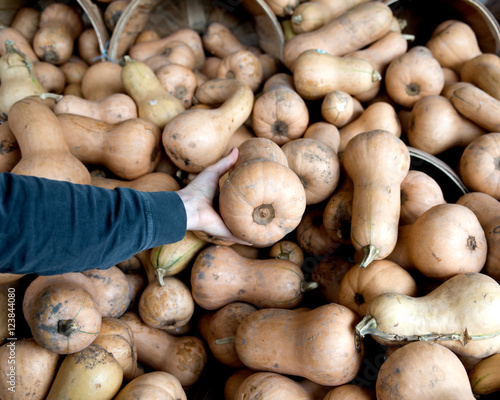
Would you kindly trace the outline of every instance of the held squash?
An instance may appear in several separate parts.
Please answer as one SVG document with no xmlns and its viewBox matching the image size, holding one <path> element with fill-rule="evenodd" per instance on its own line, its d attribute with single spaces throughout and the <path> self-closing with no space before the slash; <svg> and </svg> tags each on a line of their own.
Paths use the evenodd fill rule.
<svg viewBox="0 0 500 400">
<path fill-rule="evenodd" d="M 494 132 L 490 133 L 486 133 L 476 138 L 470 142 L 464 150 L 460 158 L 459 168 L 462 179 L 467 187 L 472 191 L 476 191 L 483 192 L 490 195 L 500 201 L 500 184 L 499 153 L 500 133 Z"/>
<path fill-rule="evenodd" d="M 274 244 L 296 228 L 301 220 L 306 208 L 306 197 L 305 190 L 298 176 L 289 168 L 277 162 L 263 159 L 254 159 L 240 165 L 231 172 L 225 180 L 220 190 L 219 201 L 219 209 L 224 222 L 234 235 L 258 247 L 264 247 Z M 253 190 L 248 190 L 249 185 L 253 186 Z"/>
<path fill-rule="evenodd" d="M 378 1 L 374 1 L 361 4 L 351 9 L 339 17 L 334 19 L 320 28 L 312 32 L 305 33 L 295 36 L 286 42 L 283 49 L 283 63 L 290 71 L 294 72 L 294 64 L 299 55 L 307 50 L 318 49 L 334 56 L 342 56 L 352 51 L 358 50 L 372 43 L 386 34 L 391 27 L 393 14 L 391 8 L 382 2 Z M 356 36 L 351 33 L 356 31 Z M 333 36 L 336 40 L 332 41 Z"/>
<path fill-rule="evenodd" d="M 307 50 L 298 56 L 294 63 L 293 77 L 296 90 L 305 100 L 315 100 L 323 98 L 329 93 L 335 90 L 340 90 L 352 95 L 357 95 L 371 90 L 375 82 L 379 81 L 383 78 L 374 68 L 370 62 L 362 58 L 343 56 L 337 56 L 315 49 L 312 50 Z"/>
<path fill-rule="evenodd" d="M 60 366 L 46 400 L 69 399 L 81 400 L 85 399 L 92 400 L 111 400 L 119 391 L 123 381 L 123 371 L 118 361 L 107 351 L 99 345 L 92 344 L 82 350 L 66 356 Z"/>
<path fill-rule="evenodd" d="M 481 273 L 461 273 L 443 282 L 428 294 L 418 297 L 414 297 L 393 293 L 387 293 L 376 296 L 369 304 L 366 315 L 356 327 L 357 333 L 363 337 L 369 333 L 377 342 L 387 345 L 402 344 L 414 341 L 436 341 L 459 355 L 481 358 L 497 353 L 500 346 L 500 321 L 496 312 L 500 298 L 500 286 L 493 278 Z"/>
<path fill-rule="evenodd" d="M 195 260 L 191 270 L 191 289 L 194 300 L 201 307 L 207 310 L 218 309 L 234 301 L 246 302 L 258 307 L 294 308 L 302 301 L 304 292 L 315 288 L 317 284 L 306 282 L 300 267 L 291 261 L 282 259 L 250 259 L 242 256 L 229 246 L 212 245 L 200 252 Z"/>
<path fill-rule="evenodd" d="M 259 371 L 271 371 L 277 373 L 302 377 L 323 385 L 335 386 L 347 383 L 353 379 L 359 371 L 364 355 L 364 344 L 356 336 L 354 328 L 358 320 L 356 314 L 347 308 L 331 302 L 312 309 L 301 309 L 287 310 L 272 308 L 258 310 L 252 313 L 239 324 L 236 335 L 236 352 L 243 363 L 249 368 Z"/>
<path fill-rule="evenodd" d="M 359 266 L 364 267 L 376 259 L 382 259 L 391 253 L 396 244 L 400 213 L 400 185 L 409 170 L 410 162 L 409 150 L 403 141 L 390 132 L 382 130 L 376 130 L 359 134 L 349 141 L 346 147 L 342 158 L 344 167 L 348 175 L 353 182 L 353 197 L 351 231 L 351 241 L 357 253 L 365 254 Z"/>
<path fill-rule="evenodd" d="M 475 399 L 470 386 L 465 368 L 458 357 L 451 351 L 438 343 L 426 342 L 414 342 L 406 345 L 394 351 L 381 366 L 376 381 L 376 392 L 378 400 L 408 400 L 417 398 L 438 400 L 447 398 L 451 395 L 456 400 L 471 400 Z M 418 380 L 419 384 L 415 385 Z"/>
<path fill-rule="evenodd" d="M 83 184 L 90 184 L 90 174 L 84 164 L 73 155 L 65 139 L 64 130 L 57 117 L 48 106 L 35 98 L 31 97 L 16 102 L 10 109 L 9 125 L 16 138 L 22 155 L 21 159 L 12 170 L 12 173 L 35 176 Z"/>
<path fill-rule="evenodd" d="M 304 134 L 309 122 L 309 112 L 306 103 L 295 90 L 292 75 L 284 73 L 280 73 L 274 75 L 267 80 L 263 87 L 262 94 L 256 98 L 252 111 L 251 120 L 252 129 L 257 137 L 264 137 L 272 140 L 280 146 L 292 140 L 300 138 Z"/>
<path fill-rule="evenodd" d="M 142 118 L 129 119 L 116 124 L 110 124 L 88 117 L 72 114 L 61 114 L 56 117 L 61 125 L 66 142 L 72 154 L 83 163 L 102 165 L 108 168 L 120 178 L 132 180 L 154 171 L 161 158 L 161 130 L 152 121 Z"/>
<path fill-rule="evenodd" d="M 61 275 L 45 276 L 39 276 L 32 281 L 25 291 L 22 307 L 24 317 L 28 324 L 35 340 L 43 347 L 58 354 L 69 354 L 77 352 L 89 346 L 95 339 L 99 332 L 102 320 L 100 309 L 96 299 L 97 295 L 91 282 L 83 273 L 66 273 Z"/>
<path fill-rule="evenodd" d="M 131 311 L 127 311 L 120 319 L 128 324 L 132 330 L 137 350 L 138 360 L 140 362 L 156 371 L 163 371 L 174 375 L 180 382 L 182 386 L 186 389 L 198 381 L 207 361 L 207 355 L 204 341 L 195 336 L 174 336 L 160 329 L 150 327 L 145 324 L 135 312 Z"/>
<path fill-rule="evenodd" d="M 193 109 L 187 110 L 170 121 L 163 130 L 162 141 L 168 155 L 177 167 L 184 171 L 196 173 L 220 159 L 232 134 L 247 120 L 251 113 L 254 99 L 253 93 L 249 86 L 244 83 L 234 79 L 218 79 L 207 81 L 196 90 L 195 96 L 201 103 L 220 106 L 214 109 Z"/>
<path fill-rule="evenodd" d="M 483 272 L 500 282 L 500 213 L 500 204 L 497 199 L 486 193 L 480 192 L 470 192 L 461 196 L 456 203 L 464 206 L 473 211 L 482 227 L 486 237 L 487 245 L 487 254 Z"/>
</svg>

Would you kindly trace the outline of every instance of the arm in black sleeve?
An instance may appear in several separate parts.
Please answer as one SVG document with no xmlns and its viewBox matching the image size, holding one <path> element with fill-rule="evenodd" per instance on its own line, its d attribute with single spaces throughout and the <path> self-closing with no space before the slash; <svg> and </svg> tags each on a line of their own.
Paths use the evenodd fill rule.
<svg viewBox="0 0 500 400">
<path fill-rule="evenodd" d="M 7 273 L 48 275 L 80 271 L 96 268 L 108 268 L 146 249 L 181 240 L 186 232 L 186 212 L 180 197 L 174 192 L 143 192 L 126 188 L 109 189 L 10 173 L 0 173 L 0 273 Z"/>
</svg>

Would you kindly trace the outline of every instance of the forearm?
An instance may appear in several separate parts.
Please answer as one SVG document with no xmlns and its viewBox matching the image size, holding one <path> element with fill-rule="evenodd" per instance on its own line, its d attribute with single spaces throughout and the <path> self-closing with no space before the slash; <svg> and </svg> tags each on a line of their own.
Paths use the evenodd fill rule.
<svg viewBox="0 0 500 400">
<path fill-rule="evenodd" d="M 124 188 L 110 190 L 87 185 L 79 185 L 33 177 L 2 173 L 0 179 L 0 272 L 47 275 L 98 268 L 108 268 L 146 249 L 181 240 L 186 233 L 186 212 L 182 201 L 175 192 L 141 192 Z"/>
</svg>

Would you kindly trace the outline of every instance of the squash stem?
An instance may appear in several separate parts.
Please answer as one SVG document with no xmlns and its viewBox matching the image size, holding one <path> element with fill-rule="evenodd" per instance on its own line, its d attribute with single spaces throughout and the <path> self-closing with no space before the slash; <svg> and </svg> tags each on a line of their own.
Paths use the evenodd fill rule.
<svg viewBox="0 0 500 400">
<path fill-rule="evenodd" d="M 366 267 L 376 258 L 379 253 L 379 251 L 376 247 L 371 244 L 370 245 L 364 246 L 362 249 L 364 254 L 364 258 L 362 260 L 359 265 L 362 269 Z"/>
<path fill-rule="evenodd" d="M 232 335 L 234 336 L 231 336 L 215 340 L 214 344 L 215 343 L 217 345 L 230 343 L 234 343 L 236 339 L 236 336 Z"/>
<path fill-rule="evenodd" d="M 304 293 L 311 291 L 315 289 L 319 286 L 317 282 L 312 282 L 302 281 L 301 284 L 301 292 Z"/>
<path fill-rule="evenodd" d="M 409 34 L 402 34 L 403 38 L 407 40 L 407 41 L 411 41 L 412 43 L 415 39 L 415 35 Z"/>
<path fill-rule="evenodd" d="M 58 321 L 58 333 L 69 337 L 70 335 L 78 330 L 77 322 L 73 319 L 68 319 L 66 320 L 62 320 Z"/>
<path fill-rule="evenodd" d="M 374 70 L 372 72 L 372 82 L 376 82 L 382 80 L 382 76 L 378 71 Z"/>
<path fill-rule="evenodd" d="M 42 92 L 39 96 L 41 100 L 51 99 L 55 100 L 56 103 L 60 101 L 64 96 L 60 94 L 50 93 Z"/>
</svg>

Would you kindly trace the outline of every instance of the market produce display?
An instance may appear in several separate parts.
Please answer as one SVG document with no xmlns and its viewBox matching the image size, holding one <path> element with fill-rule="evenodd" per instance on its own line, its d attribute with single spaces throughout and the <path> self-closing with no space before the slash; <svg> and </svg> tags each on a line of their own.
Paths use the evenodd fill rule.
<svg viewBox="0 0 500 400">
<path fill-rule="evenodd" d="M 47 276 L 0 273 L 0 399 L 87 399 L 96 400 L 169 399 L 282 400 L 491 398 L 500 392 L 500 238 L 500 161 L 500 28 L 486 34 L 449 2 L 438 1 L 448 13 L 433 20 L 430 32 L 412 29 L 414 21 L 399 14 L 418 5 L 394 0 L 272 0 L 210 3 L 206 18 L 168 25 L 165 5 L 176 2 L 153 0 L 81 0 L 73 2 L 22 4 L 0 30 L 0 171 L 113 189 L 128 188 L 144 192 L 177 191 L 235 147 L 239 149 L 238 161 L 221 177 L 213 206 L 233 235 L 253 245 L 233 244 L 194 230 L 178 242 L 148 249 L 109 268 Z M 269 46 L 250 5 L 265 11 L 285 36 L 278 53 L 266 50 Z M 415 151 L 444 166 L 449 182 L 426 171 Z M 463 185 L 462 195 L 450 199 L 448 188 L 458 181 Z M 482 4 L 471 2 L 476 11 L 493 18 Z M 245 31 L 244 18 L 250 19 L 251 32 Z"/>
</svg>

